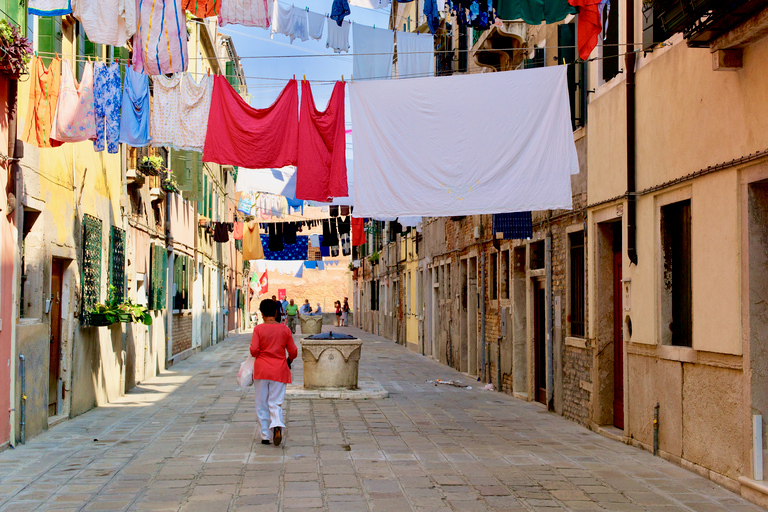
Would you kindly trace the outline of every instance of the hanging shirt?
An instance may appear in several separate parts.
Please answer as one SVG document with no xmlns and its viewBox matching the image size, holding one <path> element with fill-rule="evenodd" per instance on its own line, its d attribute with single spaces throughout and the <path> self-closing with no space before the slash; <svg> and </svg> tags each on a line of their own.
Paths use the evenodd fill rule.
<svg viewBox="0 0 768 512">
<path fill-rule="evenodd" d="M 51 60 L 49 67 L 45 68 L 42 58 L 34 56 L 31 65 L 30 91 L 27 115 L 24 126 L 23 141 L 41 148 L 59 147 L 62 143 L 51 138 L 53 122 L 58 100 L 61 77 L 61 61 L 57 58 Z"/>
<path fill-rule="evenodd" d="M 273 2 L 272 15 L 272 25 L 271 34 L 279 33 L 291 37 L 293 33 L 293 12 L 292 8 L 283 8 L 276 0 Z"/>
<path fill-rule="evenodd" d="M 105 139 L 108 153 L 115 154 L 119 151 L 119 135 L 122 93 L 121 86 L 120 66 L 115 62 L 108 67 L 102 62 L 97 62 L 94 72 L 94 118 L 96 126 L 96 140 L 94 140 L 94 151 L 99 152 L 105 150 Z"/>
<path fill-rule="evenodd" d="M 285 245 L 292 245 L 296 243 L 297 237 L 297 224 L 292 222 L 288 222 L 283 224 L 283 241 Z"/>
<path fill-rule="evenodd" d="M 233 232 L 233 239 L 236 240 L 242 240 L 243 238 L 243 222 L 236 222 L 234 223 Z"/>
<path fill-rule="evenodd" d="M 38 16 L 63 16 L 72 13 L 71 0 L 29 0 L 28 7 L 28 13 Z"/>
<path fill-rule="evenodd" d="M 302 41 L 306 41 L 309 39 L 309 35 L 307 21 L 307 11 L 304 9 L 294 7 L 291 9 L 292 25 L 292 32 L 290 36 L 291 44 L 295 39 L 299 39 Z"/>
<path fill-rule="evenodd" d="M 229 228 L 228 223 L 224 222 L 215 222 L 213 241 L 220 243 L 225 243 L 229 241 Z"/>
<path fill-rule="evenodd" d="M 423 9 L 423 13 L 427 21 L 428 26 L 430 33 L 434 35 L 436 33 L 440 23 L 439 8 L 437 4 L 437 0 L 425 0 Z"/>
<path fill-rule="evenodd" d="M 302 81 L 301 111 L 298 143 L 302 150 L 298 153 L 296 199 L 324 201 L 332 197 L 344 197 L 348 196 L 346 161 L 344 94 L 345 82 L 336 82 L 326 110 L 322 112 L 316 110 L 309 81 Z"/>
<path fill-rule="evenodd" d="M 348 216 L 346 217 L 339 217 L 337 220 L 338 231 L 341 235 L 350 233 L 351 225 L 350 218 L 352 218 Z"/>
<path fill-rule="evenodd" d="M 308 11 L 307 14 L 308 31 L 309 35 L 312 39 L 321 40 L 326 22 L 326 17 L 319 13 Z"/>
<path fill-rule="evenodd" d="M 255 260 L 264 259 L 264 252 L 259 229 L 259 225 L 257 221 L 250 221 L 244 225 L 243 234 L 243 260 Z"/>
<path fill-rule="evenodd" d="M 337 227 L 335 219 L 323 219 L 323 233 L 321 241 L 321 246 L 326 247 L 331 247 L 339 244 L 338 238 Z"/>
<path fill-rule="evenodd" d="M 191 74 L 185 74 L 181 80 L 179 111 L 179 128 L 176 139 L 172 147 L 176 149 L 203 152 L 205 142 L 213 85 L 213 80 L 210 76 L 204 75 L 198 84 Z"/>
<path fill-rule="evenodd" d="M 346 21 L 339 25 L 333 19 L 327 18 L 327 38 L 326 47 L 331 48 L 337 53 L 344 52 L 348 52 L 350 47 L 349 42 L 349 33 L 351 25 L 351 22 Z"/>
<path fill-rule="evenodd" d="M 337 205 L 330 205 L 329 208 L 329 215 L 332 219 L 339 216 L 339 206 Z"/>
<path fill-rule="evenodd" d="M 339 235 L 342 248 L 342 256 L 349 256 L 351 253 L 351 238 L 349 233 Z"/>
<path fill-rule="evenodd" d="M 356 247 L 362 245 L 366 243 L 365 237 L 364 222 L 364 218 L 359 218 L 351 217 L 352 245 Z"/>
<path fill-rule="evenodd" d="M 175 141 L 179 139 L 180 121 L 180 111 L 181 83 L 183 74 L 177 73 L 170 77 L 158 76 L 153 77 L 153 104 L 151 122 L 152 146 L 173 146 Z"/>
<path fill-rule="evenodd" d="M 283 250 L 284 248 L 282 225 L 282 223 L 270 223 L 268 229 L 268 247 L 270 252 L 278 252 Z"/>
<path fill-rule="evenodd" d="M 138 29 L 133 39 L 133 69 L 150 75 L 159 75 L 176 73 L 186 71 L 188 66 L 188 35 L 186 29 L 186 16 L 182 6 L 182 0 L 143 0 L 139 3 L 140 8 L 137 14 L 137 23 Z"/>
<path fill-rule="evenodd" d="M 124 46 L 128 40 L 136 32 L 136 7 L 137 3 L 133 0 L 75 0 L 73 8 L 73 14 L 79 21 L 84 29 L 89 41 L 94 43 L 110 45 L 120 47 Z"/>
<path fill-rule="evenodd" d="M 336 22 L 339 27 L 342 23 L 345 17 L 351 13 L 350 9 L 349 4 L 347 0 L 333 0 L 331 11 L 330 18 Z"/>
<path fill-rule="evenodd" d="M 219 26 L 223 27 L 230 23 L 253 27 L 268 28 L 270 24 L 269 14 L 267 0 L 221 0 L 221 11 L 219 15 Z"/>
<path fill-rule="evenodd" d="M 355 48 L 353 60 L 353 76 L 355 80 L 376 79 L 387 79 L 391 77 L 395 33 L 391 30 L 376 29 L 355 23 L 353 31 L 353 43 Z"/>
<path fill-rule="evenodd" d="M 125 76 L 121 106 L 119 142 L 135 147 L 144 147 L 150 143 L 150 96 L 148 76 L 142 73 L 138 73 L 127 67 Z"/>
<path fill-rule="evenodd" d="M 201 18 L 205 18 L 219 15 L 221 0 L 183 0 L 183 8 L 194 16 Z"/>
<path fill-rule="evenodd" d="M 278 168 L 290 165 L 296 165 L 298 148 L 298 88 L 296 80 L 290 80 L 273 105 L 265 109 L 254 109 L 241 98 L 223 76 L 217 75 L 214 79 L 213 94 L 203 157 L 203 161 L 255 169 Z"/>
<path fill-rule="evenodd" d="M 94 120 L 93 71 L 93 64 L 89 62 L 85 63 L 83 74 L 80 84 L 76 84 L 71 64 L 67 62 L 63 67 L 57 107 L 53 125 L 53 138 L 61 142 L 77 142 L 96 139 L 96 128 Z"/>
</svg>

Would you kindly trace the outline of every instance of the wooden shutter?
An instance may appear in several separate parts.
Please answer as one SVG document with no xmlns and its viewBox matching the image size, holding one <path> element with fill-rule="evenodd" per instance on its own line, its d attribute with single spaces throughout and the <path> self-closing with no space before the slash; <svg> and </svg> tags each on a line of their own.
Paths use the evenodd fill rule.
<svg viewBox="0 0 768 512">
<path fill-rule="evenodd" d="M 62 20 L 61 16 L 43 16 L 38 18 L 38 50 L 45 65 L 48 66 L 54 57 L 52 54 L 58 53 L 61 57 L 62 49 Z"/>
</svg>

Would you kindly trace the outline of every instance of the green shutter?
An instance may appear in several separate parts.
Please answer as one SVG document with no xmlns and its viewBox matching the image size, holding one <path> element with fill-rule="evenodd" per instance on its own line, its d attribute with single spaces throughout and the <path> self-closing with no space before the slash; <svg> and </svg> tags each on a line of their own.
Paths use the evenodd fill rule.
<svg viewBox="0 0 768 512">
<path fill-rule="evenodd" d="M 31 40 L 27 25 L 27 17 L 26 0 L 0 0 L 0 18 L 4 19 L 10 23 L 16 24 L 19 28 L 20 34 L 25 35 Z"/>
<path fill-rule="evenodd" d="M 231 85 L 235 88 L 237 88 L 239 84 L 235 71 L 234 63 L 230 61 L 226 62 L 225 69 L 226 78 Z"/>
<path fill-rule="evenodd" d="M 82 298 L 81 309 L 82 313 L 81 324 L 90 325 L 88 312 L 100 301 L 100 288 L 102 245 L 102 220 L 85 213 L 82 223 L 83 233 L 82 288 Z"/>
<path fill-rule="evenodd" d="M 156 310 L 160 310 L 166 307 L 167 272 L 166 273 L 167 263 L 167 253 L 165 247 L 158 244 L 154 244 L 150 252 L 151 256 L 151 273 L 149 305 L 149 309 Z"/>
<path fill-rule="evenodd" d="M 86 59 L 82 59 L 82 57 L 90 57 L 94 60 L 102 56 L 102 45 L 94 43 L 89 40 L 81 23 L 77 22 L 78 31 L 77 36 L 77 52 L 81 59 L 77 64 L 77 80 L 81 80 L 85 65 Z"/>
<path fill-rule="evenodd" d="M 125 239 L 126 235 L 124 230 L 115 226 L 111 226 L 110 235 L 110 285 L 115 287 L 115 295 L 120 298 L 125 298 L 125 258 L 124 254 L 125 248 Z"/>
<path fill-rule="evenodd" d="M 202 207 L 202 216 L 208 217 L 207 207 L 208 201 L 207 203 L 208 191 L 208 177 L 204 173 L 203 178 L 203 186 Z"/>
<path fill-rule="evenodd" d="M 38 50 L 45 65 L 48 66 L 53 58 L 53 54 L 58 53 L 60 56 L 62 52 L 62 39 L 63 35 L 62 28 L 62 20 L 61 16 L 50 17 L 50 16 L 37 17 L 38 23 Z"/>
</svg>

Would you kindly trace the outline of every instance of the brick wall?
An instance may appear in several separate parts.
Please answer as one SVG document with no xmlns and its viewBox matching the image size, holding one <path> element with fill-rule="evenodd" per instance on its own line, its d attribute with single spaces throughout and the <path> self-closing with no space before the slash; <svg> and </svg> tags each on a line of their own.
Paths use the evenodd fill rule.
<svg viewBox="0 0 768 512">
<path fill-rule="evenodd" d="M 591 397 L 591 352 L 587 349 L 565 345 L 564 349 L 563 388 L 564 401 L 563 406 L 563 416 L 582 424 L 587 424 L 589 417 L 589 405 Z"/>
<path fill-rule="evenodd" d="M 172 336 L 173 342 L 172 351 L 172 355 L 176 355 L 192 347 L 192 315 L 191 311 L 181 313 L 173 314 L 172 325 Z"/>
</svg>

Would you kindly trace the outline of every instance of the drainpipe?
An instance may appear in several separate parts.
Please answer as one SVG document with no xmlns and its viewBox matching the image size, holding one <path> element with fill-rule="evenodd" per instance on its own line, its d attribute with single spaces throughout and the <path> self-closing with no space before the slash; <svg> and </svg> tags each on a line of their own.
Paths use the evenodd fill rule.
<svg viewBox="0 0 768 512">
<path fill-rule="evenodd" d="M 627 198 L 628 202 L 627 221 L 627 243 L 628 257 L 631 263 L 637 265 L 638 261 L 636 239 L 636 104 L 635 69 L 636 57 L 634 45 L 634 0 L 626 0 L 626 38 L 627 44 L 625 57 L 626 79 L 626 100 L 627 164 Z"/>
<path fill-rule="evenodd" d="M 20 444 L 25 444 L 25 412 L 26 406 L 25 383 L 25 356 L 21 354 L 19 355 L 20 365 L 19 369 L 21 397 L 20 402 Z"/>
<path fill-rule="evenodd" d="M 173 251 L 173 238 L 171 234 L 171 217 L 170 192 L 168 192 L 165 199 L 166 207 L 165 226 L 166 248 L 168 252 L 167 262 L 166 297 L 166 352 L 165 359 L 167 360 L 173 356 L 173 334 L 172 330 L 173 310 L 172 298 L 169 292 L 172 288 L 174 275 L 173 270 L 175 263 L 175 255 Z M 193 226 L 196 234 L 198 228 L 197 223 Z"/>
<path fill-rule="evenodd" d="M 16 103 L 18 82 L 11 79 L 8 90 L 8 157 L 12 160 L 8 161 L 8 174 L 9 178 L 7 194 L 12 192 L 16 197 L 16 206 L 14 211 L 6 214 L 12 216 L 7 218 L 15 235 L 16 247 L 12 254 L 13 266 L 11 282 L 13 282 L 11 302 L 12 306 L 11 325 L 6 328 L 10 329 L 11 351 L 10 360 L 14 360 L 16 351 L 16 334 L 17 320 L 19 316 L 19 306 L 18 295 L 20 288 L 19 284 L 20 268 L 20 250 L 22 243 L 22 237 L 23 229 L 17 229 L 24 224 L 20 221 L 23 209 L 20 205 L 20 200 L 18 192 L 21 188 L 21 171 L 19 166 L 15 165 L 16 151 L 17 115 Z M 16 372 L 10 372 L 10 403 L 14 404 L 16 400 Z M 12 419 L 10 423 L 10 442 L 14 445 L 16 437 L 16 424 L 15 419 L 16 411 L 12 409 Z"/>
<path fill-rule="evenodd" d="M 481 339 L 483 344 L 481 380 L 485 382 L 488 376 L 487 365 L 490 364 L 489 357 L 485 356 L 488 349 L 488 345 L 486 342 L 486 319 L 485 296 L 485 252 L 481 252 L 481 273 L 480 296 L 481 320 Z"/>
<path fill-rule="evenodd" d="M 554 390 L 553 377 L 553 365 L 554 361 L 553 356 L 553 326 L 552 303 L 552 234 L 548 231 L 545 241 L 546 292 L 545 299 L 546 344 L 546 384 L 547 406 L 549 410 L 553 410 L 553 394 Z"/>
</svg>

